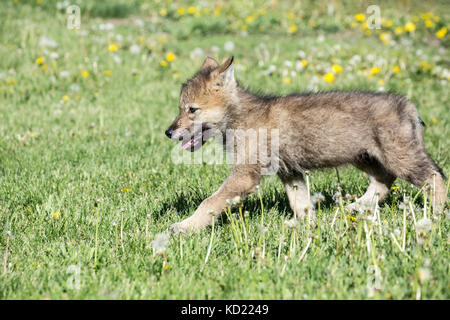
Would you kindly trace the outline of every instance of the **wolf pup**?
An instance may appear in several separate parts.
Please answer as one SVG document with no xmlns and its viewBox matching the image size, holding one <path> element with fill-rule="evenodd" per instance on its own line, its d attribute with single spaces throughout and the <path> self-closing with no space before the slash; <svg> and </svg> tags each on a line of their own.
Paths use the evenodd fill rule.
<svg viewBox="0 0 450 320">
<path fill-rule="evenodd" d="M 401 178 L 419 187 L 428 181 L 435 190 L 432 201 L 433 205 L 441 205 L 447 200 L 443 173 L 427 152 L 424 145 L 422 122 L 415 107 L 407 98 L 387 93 L 353 92 L 331 92 L 296 94 L 285 96 L 261 96 L 247 91 L 238 84 L 234 75 L 233 56 L 220 65 L 213 58 L 207 57 L 200 69 L 192 78 L 182 85 L 179 106 L 179 114 L 165 133 L 171 140 L 182 140 L 182 148 L 191 151 L 198 150 L 210 136 L 205 134 L 208 130 L 220 131 L 224 137 L 225 150 L 236 153 L 236 146 L 246 142 L 236 138 L 231 144 L 226 133 L 252 129 L 258 133 L 261 129 L 278 130 L 278 149 L 276 153 L 278 164 L 278 174 L 285 186 L 292 210 L 300 216 L 314 214 L 303 176 L 304 170 L 351 164 L 368 174 L 370 181 L 369 189 L 349 207 L 356 210 L 362 206 L 371 204 L 376 199 L 382 202 L 396 178 Z M 263 170 L 268 164 L 257 156 L 255 161 L 242 161 L 234 164 L 230 175 L 215 193 L 203 201 L 192 216 L 169 227 L 170 231 L 200 230 L 212 223 L 212 217 L 218 217 L 228 205 L 226 201 L 237 196 L 244 197 L 253 192 L 259 183 Z M 243 159 L 248 160 L 258 153 L 248 145 L 244 151 L 251 153 Z M 271 146 L 270 135 L 266 143 Z"/>
</svg>

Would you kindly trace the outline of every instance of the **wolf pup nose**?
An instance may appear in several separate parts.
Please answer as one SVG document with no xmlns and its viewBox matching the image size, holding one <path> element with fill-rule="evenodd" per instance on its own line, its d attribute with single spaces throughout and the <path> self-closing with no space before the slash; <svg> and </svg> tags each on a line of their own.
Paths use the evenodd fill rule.
<svg viewBox="0 0 450 320">
<path fill-rule="evenodd" d="M 228 201 L 236 197 L 243 197 L 255 191 L 262 175 L 266 173 L 267 159 L 261 156 L 261 150 L 265 150 L 276 158 L 277 167 L 276 172 L 285 186 L 292 211 L 301 217 L 307 217 L 309 222 L 314 221 L 315 216 L 303 175 L 306 170 L 316 169 L 350 164 L 366 173 L 371 181 L 367 191 L 348 208 L 352 210 L 358 210 L 384 200 L 396 178 L 401 178 L 421 188 L 428 181 L 433 189 L 431 202 L 434 207 L 444 204 L 446 198 L 445 175 L 426 151 L 424 143 L 423 124 L 413 103 L 404 97 L 388 93 L 378 93 L 355 91 L 343 91 L 297 94 L 282 96 L 255 94 L 241 87 L 235 79 L 232 56 L 220 65 L 213 58 L 207 57 L 200 69 L 192 78 L 182 85 L 179 104 L 179 113 L 166 133 L 172 140 L 182 140 L 181 149 L 193 152 L 200 149 L 205 142 L 213 136 L 210 132 L 214 130 L 227 139 L 215 139 L 223 142 L 225 149 L 234 161 L 230 175 L 215 193 L 203 201 L 192 216 L 172 226 L 168 230 L 200 230 L 208 225 L 224 211 Z M 275 136 L 267 136 L 267 132 L 276 132 Z"/>
<path fill-rule="evenodd" d="M 169 130 L 168 128 L 165 132 L 165 135 L 169 138 L 173 137 L 172 136 L 173 130 L 169 128 Z"/>
</svg>

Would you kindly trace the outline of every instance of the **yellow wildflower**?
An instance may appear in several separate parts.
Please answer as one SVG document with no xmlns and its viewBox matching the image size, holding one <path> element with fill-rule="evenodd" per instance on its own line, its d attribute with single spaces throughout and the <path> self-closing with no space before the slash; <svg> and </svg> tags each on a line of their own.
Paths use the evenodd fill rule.
<svg viewBox="0 0 450 320">
<path fill-rule="evenodd" d="M 429 12 L 427 13 L 421 14 L 421 18 L 424 20 L 427 20 L 433 17 L 433 13 Z"/>
<path fill-rule="evenodd" d="M 174 53 L 173 52 L 169 52 L 166 56 L 167 61 L 172 62 L 175 58 L 176 57 Z"/>
<path fill-rule="evenodd" d="M 393 191 L 397 191 L 398 189 L 398 187 L 394 185 L 395 186 L 392 186 Z"/>
<path fill-rule="evenodd" d="M 396 73 L 400 72 L 400 67 L 397 65 L 395 65 L 392 70 L 395 74 Z"/>
<path fill-rule="evenodd" d="M 392 27 L 393 23 L 393 22 L 392 20 L 388 20 L 384 22 L 383 25 L 384 26 L 388 28 Z"/>
<path fill-rule="evenodd" d="M 421 60 L 420 65 L 423 70 L 429 70 L 431 69 L 431 65 L 427 62 L 426 61 L 422 61 Z"/>
<path fill-rule="evenodd" d="M 16 84 L 16 81 L 13 79 L 9 79 L 7 82 L 8 85 L 12 85 Z"/>
<path fill-rule="evenodd" d="M 190 14 L 192 14 L 196 12 L 196 8 L 191 6 L 190 8 L 189 6 L 187 12 Z"/>
<path fill-rule="evenodd" d="M 327 83 L 333 82 L 335 78 L 333 73 L 328 73 L 326 74 L 325 74 L 323 78 L 325 82 L 329 82 Z"/>
<path fill-rule="evenodd" d="M 105 69 L 104 74 L 108 76 L 112 75 L 112 71 L 110 70 L 106 70 Z"/>
<path fill-rule="evenodd" d="M 296 26 L 292 24 L 292 25 L 289 26 L 289 30 L 288 28 L 289 33 L 293 34 L 294 33 L 297 31 L 297 27 Z"/>
<path fill-rule="evenodd" d="M 289 77 L 284 77 L 283 79 L 283 83 L 288 84 L 292 83 L 291 82 L 291 78 Z"/>
<path fill-rule="evenodd" d="M 179 15 L 183 15 L 185 12 L 184 8 L 183 7 L 179 7 L 177 11 Z"/>
<path fill-rule="evenodd" d="M 354 16 L 355 20 L 359 22 L 363 22 L 365 19 L 365 15 L 361 13 L 359 13 Z"/>
<path fill-rule="evenodd" d="M 405 30 L 408 32 L 414 32 L 416 28 L 415 24 L 411 22 L 408 22 L 405 26 Z"/>
<path fill-rule="evenodd" d="M 159 11 L 159 14 L 163 17 L 165 17 L 167 14 L 167 9 L 163 8 Z"/>
<path fill-rule="evenodd" d="M 437 124 L 436 125 L 440 123 L 439 120 L 434 117 L 432 117 L 431 120 L 433 123 L 433 124 Z"/>
<path fill-rule="evenodd" d="M 308 63 L 306 59 L 302 59 L 300 62 L 303 67 L 305 67 Z"/>
<path fill-rule="evenodd" d="M 52 213 L 52 217 L 57 220 L 59 220 L 61 215 L 60 216 L 60 212 L 58 211 L 56 211 Z"/>
<path fill-rule="evenodd" d="M 432 28 L 434 25 L 434 23 L 430 20 L 426 20 L 425 22 L 425 26 L 428 28 Z"/>
<path fill-rule="evenodd" d="M 43 64 L 45 60 L 45 58 L 41 56 L 42 57 L 37 58 L 35 61 L 36 64 L 39 65 Z"/>
<path fill-rule="evenodd" d="M 254 17 L 252 16 L 247 16 L 245 19 L 245 23 L 247 24 L 251 24 L 254 20 Z"/>
<path fill-rule="evenodd" d="M 163 59 L 160 63 L 160 65 L 163 67 L 165 67 L 169 64 L 164 60 Z"/>
<path fill-rule="evenodd" d="M 88 71 L 84 70 L 82 70 L 81 75 L 81 76 L 85 78 L 89 77 L 89 75 Z"/>
<path fill-rule="evenodd" d="M 290 19 L 294 19 L 295 17 L 294 13 L 290 12 L 288 14 L 287 12 L 287 17 Z"/>
<path fill-rule="evenodd" d="M 109 51 L 113 52 L 118 50 L 118 48 L 117 44 L 110 44 L 108 48 Z"/>
<path fill-rule="evenodd" d="M 382 78 L 379 82 L 379 86 L 384 86 L 385 82 Z"/>
<path fill-rule="evenodd" d="M 386 32 L 382 33 L 381 33 L 379 37 L 381 41 L 385 44 L 388 44 L 391 38 L 390 34 L 388 33 L 384 33 Z"/>
<path fill-rule="evenodd" d="M 339 73 L 342 72 L 343 68 L 339 65 L 336 64 L 332 66 L 332 68 L 335 73 Z"/>
<path fill-rule="evenodd" d="M 66 95 L 65 94 L 62 98 L 63 101 L 66 102 L 70 101 L 70 98 Z"/>
<path fill-rule="evenodd" d="M 436 34 L 436 36 L 440 39 L 441 39 L 445 36 L 447 32 L 447 28 L 446 27 L 442 27 Z"/>
<path fill-rule="evenodd" d="M 39 67 L 43 70 L 46 70 L 47 69 L 47 65 L 45 64 L 44 64 Z"/>
<path fill-rule="evenodd" d="M 394 31 L 395 33 L 395 34 L 399 35 L 403 33 L 403 28 L 399 26 L 400 27 L 396 27 Z"/>
<path fill-rule="evenodd" d="M 373 67 L 372 69 L 371 67 L 370 74 L 371 75 L 375 75 L 379 73 L 380 72 L 380 68 L 378 67 Z"/>
</svg>

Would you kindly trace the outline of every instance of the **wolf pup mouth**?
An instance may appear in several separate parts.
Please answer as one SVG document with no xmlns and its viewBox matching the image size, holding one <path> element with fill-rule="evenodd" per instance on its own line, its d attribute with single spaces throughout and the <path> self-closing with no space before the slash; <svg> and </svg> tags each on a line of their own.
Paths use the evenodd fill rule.
<svg viewBox="0 0 450 320">
<path fill-rule="evenodd" d="M 209 129 L 203 126 L 201 130 L 195 133 L 188 139 L 183 139 L 183 141 L 180 147 L 184 150 L 188 150 L 192 152 L 196 151 L 197 150 L 205 144 L 207 140 L 211 137 L 211 134 L 208 134 L 207 129 Z"/>
</svg>

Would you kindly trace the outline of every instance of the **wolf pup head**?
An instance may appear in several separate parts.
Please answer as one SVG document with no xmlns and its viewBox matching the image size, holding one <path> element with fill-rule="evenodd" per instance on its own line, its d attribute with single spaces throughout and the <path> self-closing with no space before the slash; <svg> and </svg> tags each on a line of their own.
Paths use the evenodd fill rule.
<svg viewBox="0 0 450 320">
<path fill-rule="evenodd" d="M 198 149 L 211 137 L 214 130 L 224 131 L 226 127 L 227 115 L 227 106 L 233 104 L 233 100 L 236 96 L 237 84 L 234 75 L 233 57 L 228 58 L 221 66 L 213 58 L 207 57 L 200 69 L 192 78 L 182 85 L 179 106 L 179 113 L 165 133 L 170 139 L 182 141 L 181 148 L 192 152 Z"/>
</svg>

